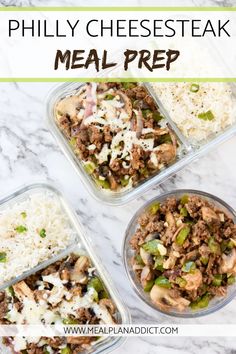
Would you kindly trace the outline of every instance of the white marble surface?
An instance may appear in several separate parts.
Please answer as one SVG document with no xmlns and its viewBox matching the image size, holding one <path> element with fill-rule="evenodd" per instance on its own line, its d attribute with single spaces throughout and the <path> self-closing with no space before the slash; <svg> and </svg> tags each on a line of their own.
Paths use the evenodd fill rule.
<svg viewBox="0 0 236 354">
<path fill-rule="evenodd" d="M 47 127 L 45 120 L 45 97 L 49 89 L 56 84 L 36 83 L 1 83 L 0 88 L 0 196 L 22 184 L 29 183 L 47 178 L 58 183 L 72 203 L 83 223 L 107 269 L 111 274 L 123 298 L 130 309 L 133 321 L 137 323 L 194 323 L 194 320 L 173 320 L 167 316 L 155 314 L 136 297 L 128 282 L 122 265 L 121 254 L 121 247 L 125 229 L 134 211 L 147 199 L 161 192 L 177 188 L 194 188 L 207 191 L 219 196 L 236 208 L 236 195 L 234 189 L 234 182 L 236 177 L 235 162 L 236 137 L 216 149 L 200 160 L 190 165 L 157 189 L 149 192 L 140 199 L 121 207 L 109 207 L 95 201 L 83 187 L 78 177 L 57 146 Z M 162 354 L 187 353 L 200 353 L 203 346 L 207 346 L 211 353 L 228 353 L 236 349 L 236 344 L 231 340 L 213 338 L 209 339 L 191 338 L 181 339 L 171 338 L 165 339 L 143 338 L 141 339 L 129 339 L 123 347 L 116 351 L 121 354 L 134 350 L 138 353 L 146 354 L 161 350 Z M 234 323 L 236 314 L 235 301 L 217 313 L 202 319 L 198 319 L 196 323 Z"/>
<path fill-rule="evenodd" d="M 163 184 L 160 188 L 151 190 L 140 199 L 132 202 L 122 207 L 107 207 L 94 200 L 84 188 L 75 172 L 61 152 L 52 136 L 48 130 L 45 120 L 45 98 L 48 91 L 55 84 L 39 83 L 0 83 L 0 196 L 23 184 L 35 181 L 49 179 L 58 183 L 75 208 L 105 265 L 111 274 L 124 300 L 129 308 L 134 322 L 139 323 L 195 323 L 194 320 L 174 320 L 167 316 L 156 314 L 140 301 L 135 295 L 128 282 L 122 265 L 121 248 L 125 228 L 133 213 L 144 201 L 163 191 L 167 191 L 178 188 L 194 188 L 210 192 L 220 197 L 236 208 L 236 202 L 235 181 L 236 177 L 235 161 L 236 137 L 223 144 L 203 158 L 193 163 Z M 121 354 L 129 353 L 144 354 L 160 353 L 165 354 L 194 354 L 201 353 L 204 349 L 209 354 L 236 354 L 236 342 L 231 338 L 176 338 L 142 338 L 128 339 L 125 345 L 113 352 Z M 135 1 L 120 0 L 118 5 L 165 5 L 174 6 L 219 5 L 229 6 L 236 5 L 234 0 L 223 1 L 215 0 L 154 1 L 140 0 Z M 98 5 L 97 0 L 86 1 L 78 0 L 47 0 L 1 0 L 0 4 L 4 6 L 10 5 L 29 6 L 77 5 L 81 6 Z M 196 321 L 198 323 L 235 323 L 236 313 L 236 300 L 218 312 Z M 111 5 L 110 1 L 100 0 L 99 4 L 104 6 Z"/>
<path fill-rule="evenodd" d="M 106 0 L 52 0 L 0 0 L 0 6 L 87 6 L 148 6 L 227 6 L 236 6 L 236 0 L 118 0 L 112 0 L 114 1 Z"/>
</svg>

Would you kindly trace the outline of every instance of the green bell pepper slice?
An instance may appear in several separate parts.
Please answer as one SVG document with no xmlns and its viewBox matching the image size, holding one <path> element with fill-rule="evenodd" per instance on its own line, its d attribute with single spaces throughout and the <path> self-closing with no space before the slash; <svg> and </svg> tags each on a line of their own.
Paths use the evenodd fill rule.
<svg viewBox="0 0 236 354">
<path fill-rule="evenodd" d="M 195 270 L 196 268 L 196 264 L 192 261 L 187 261 L 189 262 L 185 262 L 182 268 L 182 271 L 188 273 L 189 273 Z"/>
<path fill-rule="evenodd" d="M 154 284 L 154 280 L 149 280 L 151 281 L 147 281 L 146 285 L 144 287 L 144 291 L 146 292 L 150 292 Z"/>
<path fill-rule="evenodd" d="M 213 286 L 221 286 L 223 278 L 222 274 L 216 274 L 218 275 L 214 275 L 212 283 Z"/>
<path fill-rule="evenodd" d="M 66 347 L 65 348 L 61 349 L 61 354 L 71 354 L 72 353 L 69 347 L 68 346 Z"/>
<path fill-rule="evenodd" d="M 159 248 L 158 250 L 158 245 L 160 245 L 160 241 L 156 239 L 149 241 L 143 244 L 142 247 L 145 251 L 152 255 L 158 255 L 156 256 L 160 255 Z"/>
<path fill-rule="evenodd" d="M 154 215 L 158 212 L 156 211 L 159 211 L 160 207 L 160 203 L 159 202 L 155 202 L 151 204 L 148 209 L 149 209 L 149 212 Z"/>
<path fill-rule="evenodd" d="M 179 232 L 176 238 L 176 241 L 177 245 L 182 246 L 187 238 L 190 232 L 190 230 L 191 230 L 189 225 L 187 225 L 183 227 Z"/>
<path fill-rule="evenodd" d="M 201 297 L 197 299 L 198 300 L 192 302 L 190 305 L 190 307 L 194 310 L 200 309 L 208 307 L 210 299 L 210 295 L 207 293 L 205 294 Z"/>
<path fill-rule="evenodd" d="M 171 284 L 167 278 L 164 276 L 163 275 L 159 276 L 157 279 L 156 277 L 155 284 L 161 287 L 167 288 L 169 289 L 171 288 Z"/>
<path fill-rule="evenodd" d="M 220 255 L 221 253 L 221 249 L 219 244 L 215 241 L 214 237 L 210 237 L 209 241 L 208 242 L 208 246 L 210 250 L 212 253 Z"/>
</svg>

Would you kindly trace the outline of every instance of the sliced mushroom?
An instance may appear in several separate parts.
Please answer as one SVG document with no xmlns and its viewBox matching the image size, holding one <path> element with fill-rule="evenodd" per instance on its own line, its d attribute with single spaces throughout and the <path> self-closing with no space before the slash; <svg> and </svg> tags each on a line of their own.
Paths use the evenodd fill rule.
<svg viewBox="0 0 236 354">
<path fill-rule="evenodd" d="M 154 129 L 153 130 L 153 134 L 158 137 L 159 136 L 165 135 L 169 133 L 169 130 L 166 128 L 156 128 Z"/>
<path fill-rule="evenodd" d="M 110 173 L 107 178 L 108 178 L 108 182 L 109 180 L 111 190 L 116 190 L 118 186 L 118 185 L 113 175 Z"/>
<path fill-rule="evenodd" d="M 235 248 L 227 255 L 223 254 L 221 263 L 220 268 L 220 272 L 223 273 L 229 273 L 236 274 L 236 250 Z"/>
<path fill-rule="evenodd" d="M 60 278 L 64 281 L 69 281 L 70 279 L 70 270 L 67 268 L 65 268 L 61 270 L 60 273 Z"/>
<path fill-rule="evenodd" d="M 192 273 L 190 273 L 182 276 L 182 278 L 186 280 L 187 283 L 186 284 L 184 287 L 186 290 L 190 291 L 197 290 L 200 286 L 202 283 L 202 274 L 200 270 L 198 269 L 197 269 Z"/>
<path fill-rule="evenodd" d="M 151 241 L 155 239 L 159 239 L 160 237 L 159 233 L 155 232 L 157 233 L 153 233 L 147 234 L 149 235 L 145 238 L 145 242 Z"/>
<path fill-rule="evenodd" d="M 143 265 L 138 262 L 137 261 L 134 256 L 131 261 L 132 267 L 134 271 L 142 270 L 144 266 L 145 265 Z"/>
<path fill-rule="evenodd" d="M 77 113 L 78 113 L 77 109 L 80 105 L 81 103 L 81 97 L 77 95 L 72 95 L 74 96 L 67 97 L 63 99 L 58 103 L 56 108 L 59 115 L 68 115 L 72 118 L 76 117 Z"/>
<path fill-rule="evenodd" d="M 140 255 L 145 265 L 152 266 L 154 264 L 153 257 L 141 247 L 140 250 Z"/>
<path fill-rule="evenodd" d="M 166 269 L 172 269 L 175 265 L 177 258 L 175 254 L 174 255 L 175 251 L 170 251 L 170 253 L 168 259 L 163 262 L 163 268 Z"/>
<path fill-rule="evenodd" d="M 161 256 L 165 256 L 167 253 L 167 248 L 161 243 L 160 242 L 157 246 L 159 252 Z"/>
<path fill-rule="evenodd" d="M 176 154 L 176 148 L 171 144 L 164 143 L 160 145 L 159 145 L 155 152 L 157 156 L 157 158 L 160 164 L 169 164 L 175 160 Z"/>
<path fill-rule="evenodd" d="M 88 279 L 86 274 L 85 273 L 90 265 L 89 262 L 88 258 L 85 256 L 80 256 L 76 262 L 70 274 L 70 279 L 81 284 L 86 284 Z"/>
<path fill-rule="evenodd" d="M 109 85 L 106 83 L 101 82 L 101 84 L 100 82 L 97 88 L 97 90 L 99 94 L 103 93 L 108 90 L 109 90 Z"/>
<path fill-rule="evenodd" d="M 102 299 L 99 301 L 99 305 L 101 306 L 105 306 L 109 311 L 112 315 L 113 314 L 116 312 L 116 307 L 114 303 L 111 299 L 104 299 L 106 298 Z"/>
<path fill-rule="evenodd" d="M 167 211 L 166 214 L 166 221 L 168 224 L 168 228 L 172 229 L 170 230 L 175 230 L 176 228 L 176 224 L 175 219 L 173 215 L 170 211 Z"/>
<path fill-rule="evenodd" d="M 78 272 L 82 272 L 87 271 L 87 270 L 90 265 L 89 259 L 85 256 L 80 256 L 76 262 L 74 266 L 74 269 Z"/>
<path fill-rule="evenodd" d="M 84 273 L 79 273 L 73 272 L 71 276 L 71 280 L 77 283 L 82 284 L 87 284 L 88 280 L 88 278 L 86 274 Z"/>
<path fill-rule="evenodd" d="M 225 217 L 224 213 L 218 213 L 219 218 L 221 222 L 224 222 L 225 221 Z"/>
<path fill-rule="evenodd" d="M 173 215 L 170 211 L 167 211 L 166 216 L 166 225 L 167 227 L 165 233 L 165 238 L 167 242 L 168 243 L 169 243 L 174 240 L 174 234 L 176 230 L 176 223 L 175 219 Z"/>
<path fill-rule="evenodd" d="M 108 306 L 108 304 L 99 302 L 99 304 L 97 304 L 93 305 L 93 310 L 96 316 L 101 319 L 101 322 L 107 324 L 115 324 L 115 322 L 113 318 L 111 313 L 110 312 L 110 307 L 111 305 Z"/>
<path fill-rule="evenodd" d="M 86 256 L 80 256 L 76 262 L 74 266 L 74 271 L 78 272 L 76 273 L 81 273 L 87 271 L 87 270 L 89 266 L 90 265 L 89 260 Z"/>
<path fill-rule="evenodd" d="M 205 206 L 201 208 L 201 211 L 203 220 L 210 224 L 211 223 L 216 223 L 220 222 L 219 216 L 216 214 L 214 210 L 208 207 L 205 207 Z"/>
<path fill-rule="evenodd" d="M 141 278 L 140 276 L 141 283 L 143 288 L 145 288 L 148 282 L 149 281 L 153 279 L 154 277 L 154 275 L 152 271 L 149 267 L 149 266 L 146 265 L 143 269 L 141 273 Z"/>
<path fill-rule="evenodd" d="M 154 285 L 151 290 L 150 295 L 151 299 L 155 305 L 164 310 L 176 309 L 180 311 L 183 311 L 190 303 L 191 302 L 182 297 L 178 296 L 170 289 L 163 288 L 156 285 Z"/>
<path fill-rule="evenodd" d="M 24 281 L 21 281 L 14 285 L 13 284 L 13 288 L 16 295 L 21 301 L 25 298 L 29 298 L 27 299 L 34 301 L 34 296 L 33 292 Z"/>
</svg>

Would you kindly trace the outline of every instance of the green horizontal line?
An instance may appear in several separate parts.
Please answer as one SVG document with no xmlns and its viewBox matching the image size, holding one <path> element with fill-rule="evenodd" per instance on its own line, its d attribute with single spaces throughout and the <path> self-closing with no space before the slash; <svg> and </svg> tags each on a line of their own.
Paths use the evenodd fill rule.
<svg viewBox="0 0 236 354">
<path fill-rule="evenodd" d="M 208 11 L 236 11 L 236 7 L 180 7 L 21 7 L 7 6 L 3 6 L 5 7 L 0 7 L 0 11 L 71 11 L 69 12 L 78 11 L 133 11 L 186 11 L 197 11 L 201 12 Z"/>
<path fill-rule="evenodd" d="M 131 82 L 129 81 L 138 82 L 236 82 L 236 78 L 0 78 L 0 82 L 118 82 Z"/>
</svg>

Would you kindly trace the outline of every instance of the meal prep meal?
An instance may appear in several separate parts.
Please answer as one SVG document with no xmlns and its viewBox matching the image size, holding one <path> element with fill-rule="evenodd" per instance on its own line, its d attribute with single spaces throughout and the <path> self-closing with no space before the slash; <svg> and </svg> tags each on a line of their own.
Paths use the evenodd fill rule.
<svg viewBox="0 0 236 354">
<path fill-rule="evenodd" d="M 0 292 L 0 324 L 44 324 L 48 325 L 57 324 L 113 324 L 117 322 L 116 317 L 117 311 L 115 305 L 109 296 L 101 280 L 97 274 L 88 257 L 84 255 L 71 254 L 62 260 L 58 261 L 17 283 L 4 291 Z M 51 338 L 43 337 L 26 338 L 16 337 L 10 337 L 4 338 L 4 344 L 10 348 L 12 353 L 43 354 L 77 354 L 90 349 L 96 342 L 99 338 L 96 337 L 74 336 L 72 337 L 55 337 Z"/>
<path fill-rule="evenodd" d="M 230 86 L 226 83 L 209 83 L 205 82 L 203 83 L 152 83 L 152 86 L 156 94 L 169 114 L 171 119 L 175 122 L 177 126 L 186 137 L 191 139 L 191 142 L 198 142 L 206 140 L 211 136 L 223 131 L 235 122 L 236 113 L 235 104 L 232 98 L 232 92 Z"/>
<path fill-rule="evenodd" d="M 86 172 L 92 176 L 98 186 L 104 189 L 115 191 L 130 188 L 171 164 L 176 160 L 178 143 L 175 135 L 163 118 L 154 100 L 143 85 L 136 83 L 113 83 L 88 83 L 80 87 L 76 93 L 59 101 L 56 106 L 56 119 L 59 127 L 68 140 L 74 152 L 83 163 Z"/>
<path fill-rule="evenodd" d="M 34 193 L 23 200 L 0 210 L 0 232 L 1 236 L 0 249 L 0 284 L 20 275 L 25 271 L 33 267 L 57 254 L 71 244 L 74 238 L 74 233 L 71 227 L 68 219 L 62 207 L 60 200 L 55 194 L 46 191 Z"/>
<path fill-rule="evenodd" d="M 138 226 L 130 241 L 133 256 L 131 260 L 132 267 L 137 281 L 145 292 L 150 295 L 150 299 L 154 305 L 164 311 L 178 310 L 176 311 L 197 310 L 207 307 L 213 298 L 226 296 L 228 287 L 235 282 L 236 270 L 236 226 L 232 218 L 228 216 L 226 212 L 205 198 L 198 195 L 186 194 L 180 198 L 170 197 L 160 203 L 157 201 L 151 204 L 138 218 Z"/>
</svg>

